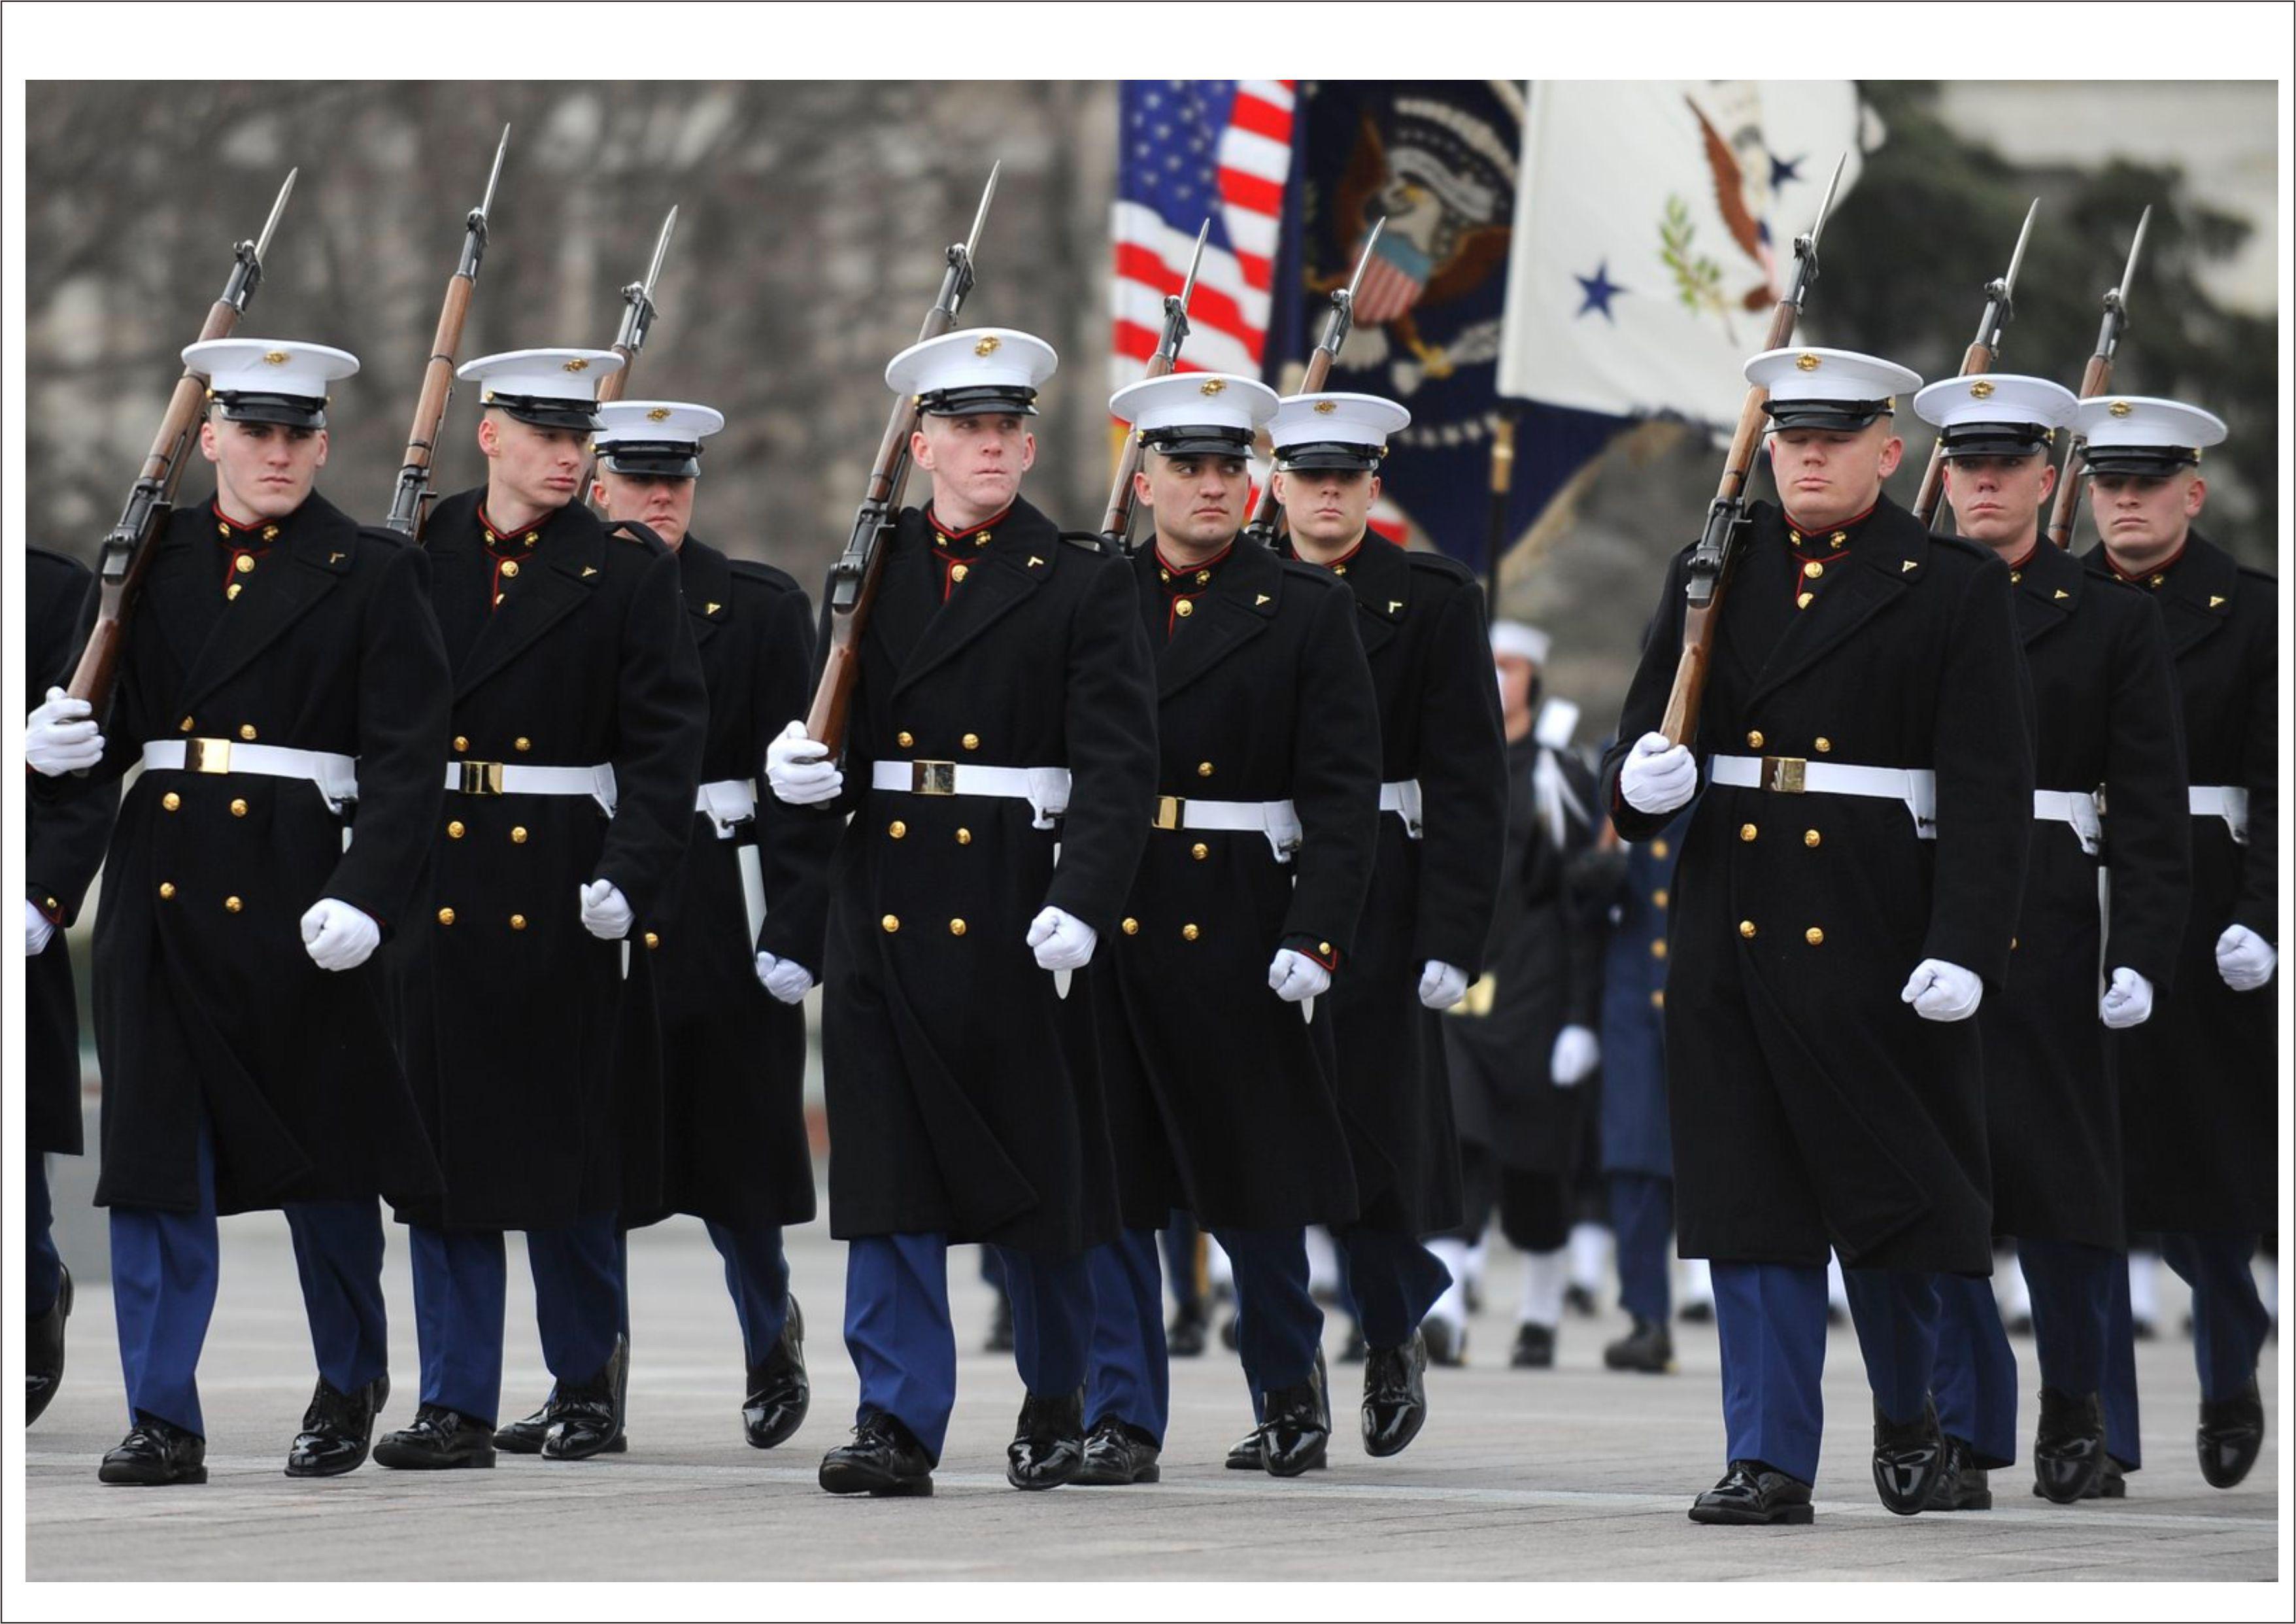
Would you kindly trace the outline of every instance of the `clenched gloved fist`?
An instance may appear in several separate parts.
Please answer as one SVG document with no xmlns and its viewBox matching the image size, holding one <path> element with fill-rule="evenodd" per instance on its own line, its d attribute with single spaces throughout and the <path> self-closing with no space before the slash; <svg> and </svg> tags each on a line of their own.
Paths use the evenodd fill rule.
<svg viewBox="0 0 2296 1624">
<path fill-rule="evenodd" d="M 1901 1000 L 1911 1005 L 1922 1019 L 1943 1022 L 1958 1021 L 1975 1014 L 1982 996 L 1982 980 L 1974 972 L 1948 962 L 1931 958 L 1920 961 L 1901 994 Z"/>
<path fill-rule="evenodd" d="M 53 936 L 55 928 L 36 905 L 27 898 L 24 905 L 25 910 L 26 956 L 37 956 L 43 951 Z"/>
<path fill-rule="evenodd" d="M 815 978 L 809 971 L 793 960 L 779 957 L 770 953 L 760 951 L 756 954 L 756 972 L 762 985 L 778 1001 L 787 1005 L 795 1005 L 800 1002 L 815 983 Z"/>
<path fill-rule="evenodd" d="M 1558 1034 L 1550 1056 L 1550 1079 L 1558 1087 L 1574 1087 L 1593 1073 L 1600 1063 L 1601 1046 L 1598 1036 L 1589 1028 L 1576 1023 L 1565 1026 Z"/>
<path fill-rule="evenodd" d="M 1278 950 L 1271 962 L 1267 983 L 1283 1001 L 1296 1004 L 1321 996 L 1331 988 L 1331 972 L 1308 956 L 1289 948 Z"/>
<path fill-rule="evenodd" d="M 364 912 L 339 899 L 323 898 L 305 913 L 299 923 L 308 955 L 320 969 L 330 972 L 348 971 L 365 963 L 381 942 L 381 929 L 376 921 Z"/>
<path fill-rule="evenodd" d="M 802 721 L 793 721 L 767 746 L 767 777 L 777 799 L 792 805 L 816 805 L 834 800 L 843 790 L 843 774 L 828 758 L 827 746 L 808 737 Z"/>
<path fill-rule="evenodd" d="M 1653 815 L 1672 813 L 1689 802 L 1697 790 L 1698 775 L 1695 761 L 1686 745 L 1669 745 L 1661 734 L 1653 732 L 1638 738 L 1620 767 L 1620 785 L 1623 799 L 1636 810 Z"/>
<path fill-rule="evenodd" d="M 92 768 L 102 759 L 105 743 L 86 701 L 70 698 L 62 687 L 48 688 L 45 702 L 31 711 L 26 721 L 26 763 L 43 775 L 55 777 Z"/>
<path fill-rule="evenodd" d="M 2110 1029 L 2123 1029 L 2143 1024 L 2152 1012 L 2154 993 L 2151 983 L 2138 972 L 2124 967 L 2113 970 L 2099 1006 L 2100 1020 Z"/>
<path fill-rule="evenodd" d="M 1418 989 L 1418 996 L 1423 1006 L 1439 1011 L 1450 1008 L 1463 998 L 1470 984 L 1470 979 L 1464 970 L 1439 961 L 1426 961 Z"/>
<path fill-rule="evenodd" d="M 619 940 L 627 935 L 635 921 L 634 910 L 613 882 L 600 879 L 580 888 L 582 924 L 594 937 L 603 940 Z"/>
<path fill-rule="evenodd" d="M 1088 965 L 1096 947 L 1097 935 L 1094 928 L 1057 907 L 1046 906 L 1033 919 L 1026 938 L 1040 968 L 1049 972 L 1072 972 Z"/>
<path fill-rule="evenodd" d="M 2248 992 L 2262 987 L 2271 979 L 2276 965 L 2276 951 L 2268 942 L 2245 926 L 2235 924 L 2228 927 L 2218 938 L 2214 952 L 2221 980 L 2234 992 Z"/>
</svg>

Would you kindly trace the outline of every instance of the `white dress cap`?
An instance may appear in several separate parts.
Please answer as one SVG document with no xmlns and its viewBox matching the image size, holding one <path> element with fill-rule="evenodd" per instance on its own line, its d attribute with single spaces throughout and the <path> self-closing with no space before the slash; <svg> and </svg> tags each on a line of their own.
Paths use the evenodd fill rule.
<svg viewBox="0 0 2296 1624">
<path fill-rule="evenodd" d="M 209 392 L 227 418 L 323 428 L 331 381 L 357 373 L 360 364 L 356 357 L 341 349 L 289 340 L 234 337 L 194 343 L 181 352 L 188 369 L 207 377 Z"/>
<path fill-rule="evenodd" d="M 1988 373 L 1945 379 L 1927 385 L 1915 398 L 1915 410 L 1925 421 L 1939 428 L 1945 454 L 1949 457 L 2021 456 L 2054 442 L 2055 431 L 2070 423 L 2079 403 L 2070 390 L 2052 381 L 2026 375 Z"/>
<path fill-rule="evenodd" d="M 1056 369 L 1059 357 L 1051 344 L 1017 329 L 985 328 L 957 331 L 914 345 L 895 356 L 885 370 L 886 383 L 895 393 L 914 397 L 924 413 L 941 416 L 1005 411 L 1033 415 L 1036 393 Z"/>
<path fill-rule="evenodd" d="M 1895 409 L 1895 396 L 1916 391 L 1923 383 L 1918 373 L 1882 358 L 1843 349 L 1791 348 L 1766 351 L 1747 361 L 1743 373 L 1749 381 L 1770 390 L 1767 407 L 1775 426 L 1855 430 Z"/>
<path fill-rule="evenodd" d="M 2087 438 L 2083 455 L 2089 472 L 2151 475 L 2169 473 L 2178 467 L 2200 463 L 2202 448 L 2223 442 L 2229 431 L 2224 421 L 2205 409 L 2164 398 L 2107 396 L 2079 400 L 2073 426 Z"/>
<path fill-rule="evenodd" d="M 465 362 L 456 372 L 459 379 L 480 385 L 480 405 L 499 406 L 513 417 L 541 427 L 591 429 L 594 427 L 596 391 L 602 380 L 622 368 L 622 359 L 610 349 L 537 349 L 498 353 Z"/>
<path fill-rule="evenodd" d="M 1500 619 L 1492 623 L 1488 636 L 1494 654 L 1520 658 L 1539 666 L 1546 665 L 1551 647 L 1551 636 L 1544 630 L 1516 620 Z"/>
<path fill-rule="evenodd" d="M 1130 422 L 1144 443 L 1171 455 L 1245 455 L 1257 431 L 1273 418 L 1281 400 L 1275 391 L 1259 381 L 1235 374 L 1184 372 L 1137 381 L 1114 392 L 1108 406 L 1112 416 Z"/>
<path fill-rule="evenodd" d="M 1375 469 L 1388 451 L 1388 438 L 1408 426 L 1412 416 L 1406 408 L 1385 398 L 1358 393 L 1326 392 L 1283 397 L 1268 428 L 1279 467 L 1306 469 L 1332 468 Z"/>
</svg>

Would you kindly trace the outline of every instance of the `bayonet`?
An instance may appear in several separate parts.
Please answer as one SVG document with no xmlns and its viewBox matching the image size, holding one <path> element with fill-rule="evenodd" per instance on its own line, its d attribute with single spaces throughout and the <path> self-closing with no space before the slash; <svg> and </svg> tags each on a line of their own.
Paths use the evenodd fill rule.
<svg viewBox="0 0 2296 1624">
<path fill-rule="evenodd" d="M 2109 392 L 2119 344 L 2128 324 L 2128 295 L 2147 231 L 2152 209 L 2149 204 L 2141 213 L 2121 276 L 2103 296 L 2103 317 L 2095 349 L 2085 366 L 2079 392 L 2081 398 L 2092 398 Z M 2080 495 L 2078 475 L 2084 437 L 2070 434 L 2046 529 L 2051 541 L 2061 547 L 2070 546 Z"/>
<path fill-rule="evenodd" d="M 2013 315 L 2013 291 L 2040 201 L 2037 197 L 2029 208 L 2005 274 L 1984 285 L 1985 304 L 1975 336 L 1965 352 L 1957 375 L 1969 376 L 1996 370 L 2003 332 Z M 1941 504 L 1944 477 L 1944 446 L 1941 433 L 1933 445 L 1911 512 L 1927 528 L 1932 523 Z"/>
<path fill-rule="evenodd" d="M 1144 369 L 1143 380 L 1168 375 L 1177 369 L 1179 352 L 1190 330 L 1187 313 L 1208 239 L 1210 222 L 1209 217 L 1201 227 L 1180 291 L 1166 295 L 1162 302 L 1164 320 L 1158 344 Z M 1137 433 L 1127 434 L 1118 460 L 1101 531 L 1103 545 L 1119 551 L 1128 551 L 1135 508 L 1135 477 L 1141 465 L 1143 445 Z"/>
</svg>

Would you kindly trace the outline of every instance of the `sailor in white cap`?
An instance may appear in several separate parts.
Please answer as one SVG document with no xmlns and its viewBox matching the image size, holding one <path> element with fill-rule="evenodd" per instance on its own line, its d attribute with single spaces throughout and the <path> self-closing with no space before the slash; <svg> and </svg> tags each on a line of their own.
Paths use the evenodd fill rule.
<svg viewBox="0 0 2296 1624">
<path fill-rule="evenodd" d="M 841 764 L 793 722 L 767 750 L 775 795 L 839 825 L 825 947 L 823 1051 L 829 1130 L 839 1149 L 829 1188 L 832 1233 L 849 1242 L 844 1334 L 860 1381 L 854 1438 L 824 1457 L 819 1481 L 832 1494 L 928 1495 L 955 1398 L 956 1355 L 947 1302 L 947 1250 L 953 1242 L 993 1248 L 1013 1307 L 1013 1356 L 1026 1390 L 1006 1461 L 1007 1481 L 1029 1490 L 1072 1481 L 1083 1461 L 1083 1399 L 1094 1296 L 1085 1253 L 1114 1230 L 1115 1180 L 1088 1000 L 1145 839 L 1154 775 L 1153 676 L 1129 573 L 1091 537 L 1067 537 L 1018 489 L 1034 459 L 1036 395 L 1057 365 L 1052 347 L 1026 332 L 993 328 L 956 331 L 905 350 L 886 370 L 887 383 L 922 414 L 908 444 L 914 466 L 931 477 L 931 501 L 898 513 L 865 630 Z"/>
<path fill-rule="evenodd" d="M 1508 796 L 1505 734 L 1486 637 L 1484 595 L 1472 570 L 1437 551 L 1406 551 L 1368 526 L 1391 441 L 1412 420 L 1398 403 L 1370 394 L 1332 392 L 1284 398 L 1268 428 L 1289 536 L 1281 549 L 1343 581 L 1353 598 L 1378 708 L 1382 761 L 1377 855 L 1352 954 L 1336 973 L 1332 998 L 1340 1097 L 1352 1139 L 1360 1211 L 1357 1224 L 1334 1234 L 1365 1361 L 1360 1425 L 1365 1448 L 1375 1456 L 1399 1453 L 1424 1423 L 1427 1347 L 1419 1328 L 1451 1276 L 1420 1239 L 1462 1224 L 1461 1153 L 1439 1020 L 1482 972 L 1501 872 Z"/>
<path fill-rule="evenodd" d="M 1939 1274 L 1988 1275 L 1993 1256 L 1978 1004 L 2007 973 L 2033 806 L 2032 754 L 2007 566 L 1975 543 L 1932 537 L 1882 492 L 1903 452 L 1892 418 L 1920 380 L 1888 360 L 1841 350 L 1791 348 L 1754 357 L 1745 373 L 1767 390 L 1778 504 L 1754 501 L 1718 617 L 1693 751 L 1658 733 L 1681 659 L 1688 550 L 1672 563 L 1604 770 L 1611 816 L 1628 841 L 1656 837 L 1697 792 L 1669 911 L 1667 1053 L 1680 1251 L 1710 1259 L 1723 1367 L 1728 1472 L 1691 1510 L 1702 1523 L 1807 1522 L 1817 1457 L 1829 1243 L 1840 1253 L 1874 1403 L 1874 1481 L 1885 1507 L 1906 1515 L 1925 1509 L 1948 1472 L 1948 1454 L 1931 1401 Z"/>
<path fill-rule="evenodd" d="M 443 1165 L 444 1195 L 400 1208 L 410 1229 L 417 1315 L 426 1357 L 414 1421 L 376 1443 L 377 1462 L 403 1469 L 491 1465 L 500 1393 L 507 1230 L 525 1231 L 545 1361 L 555 1380 L 539 1450 L 555 1459 L 585 1459 L 620 1442 L 627 1367 L 617 1213 L 652 1200 L 660 1181 L 660 1108 L 652 1033 L 661 910 L 690 838 L 707 701 L 672 552 L 643 528 L 603 525 L 578 499 L 601 380 L 620 365 L 610 350 L 524 349 L 470 361 L 460 374 L 476 385 L 487 485 L 441 500 L 423 529 L 433 606 L 455 677 L 444 813 L 431 821 L 426 913 L 397 964 L 403 1049 Z"/>
<path fill-rule="evenodd" d="M 1085 1482 L 1119 1484 L 1156 1481 L 1168 1398 L 1155 1232 L 1176 1208 L 1191 1210 L 1232 1259 L 1241 1309 L 1239 1346 L 1258 1427 L 1230 1453 L 1229 1465 L 1291 1477 L 1324 1463 L 1331 1424 L 1303 1226 L 1348 1226 L 1360 1211 L 1332 1046 L 1332 976 L 1350 949 L 1378 841 L 1380 763 L 1377 708 L 1345 580 L 1285 558 L 1242 536 L 1251 440 L 1276 412 L 1276 393 L 1246 376 L 1185 372 L 1128 385 L 1109 404 L 1144 442 L 1135 492 L 1153 512 L 1154 538 L 1129 561 L 1151 644 L 1157 649 L 1159 796 L 1099 1008 L 1125 1230 L 1094 1259 L 1099 1318 L 1089 1398 L 1093 1431 Z"/>
<path fill-rule="evenodd" d="M 2051 454 L 2076 417 L 2072 392 L 2046 379 L 1986 373 L 1939 381 L 1915 396 L 1915 411 L 1940 430 L 1947 494 L 1961 534 L 1988 547 L 2009 567 L 2036 715 L 2036 794 L 2022 917 L 2005 981 L 1980 1008 L 1995 1234 L 2013 1237 L 2029 1288 L 2040 1374 L 2040 1416 L 2032 1450 L 2036 1493 L 2062 1503 L 2100 1495 L 2138 1459 L 2134 1418 L 2103 1407 L 2115 1281 L 2125 1281 L 2121 1106 L 2096 1080 L 2113 1075 L 2114 1031 L 2142 1026 L 2174 970 L 2190 875 L 2185 788 L 2169 647 L 2159 617 L 2140 591 L 2099 578 L 2040 537 L 2041 518 L 2056 480 Z M 1939 1510 L 1989 1505 L 1986 1472 L 2016 1459 L 2018 1370 L 1989 1282 L 1972 1275 L 1941 1275 L 1939 1355 L 1934 1390 L 1952 1465 Z M 2112 901 L 2109 935 L 2096 909 L 2100 865 L 2108 867 Z M 2110 805 L 2113 839 L 2102 841 L 2101 808 Z M 2100 1003 L 2096 972 L 2102 959 L 2108 982 Z"/>
<path fill-rule="evenodd" d="M 2277 959 L 2277 583 L 2202 536 L 2195 524 L 2208 497 L 2203 456 L 2228 433 L 2224 422 L 2199 406 L 2158 398 L 2112 396 L 2082 400 L 2076 419 L 2101 545 L 2085 556 L 2090 570 L 2136 585 L 2156 603 L 2167 630 L 2181 701 L 2193 865 L 2190 906 L 2172 976 L 2149 1023 L 2117 1036 L 2130 1227 L 2162 1231 L 2162 1255 L 2192 1286 L 2194 1346 L 2202 1393 L 2197 1442 L 2202 1475 L 2217 1488 L 2239 1483 L 2257 1459 L 2265 1430 L 2255 1367 L 2270 1321 L 2250 1271 L 2257 1234 L 2275 1229 L 2278 1149 L 2274 981 Z M 2116 1346 L 2105 1407 L 2136 1415 L 2132 1364 Z M 2115 799 L 2107 816 L 2117 849 L 2121 809 Z M 2115 933 L 2122 898 L 2112 896 Z"/>
<path fill-rule="evenodd" d="M 132 1425 L 100 1469 L 104 1482 L 147 1484 L 203 1482 L 205 1431 L 195 1373 L 217 1293 L 218 1213 L 283 1207 L 293 1238 L 320 1379 L 285 1467 L 291 1476 L 333 1475 L 360 1465 L 389 1384 L 379 1195 L 398 1203 L 436 1193 L 438 1170 L 388 1022 L 376 949 L 387 931 L 406 935 L 439 798 L 449 676 L 422 589 L 422 560 L 390 531 L 362 526 L 313 490 L 326 455 L 329 390 L 359 365 L 345 350 L 293 340 L 241 337 L 192 345 L 184 361 L 210 382 L 200 451 L 217 472 L 214 496 L 179 505 L 154 547 L 104 727 L 55 690 L 41 711 L 81 718 L 73 754 L 47 749 L 40 711 L 28 731 L 39 795 L 70 801 L 114 795 L 122 775 L 142 764 L 112 831 L 95 952 L 96 1046 L 107 1084 L 98 1204 L 110 1207 L 112 1283 Z"/>
</svg>

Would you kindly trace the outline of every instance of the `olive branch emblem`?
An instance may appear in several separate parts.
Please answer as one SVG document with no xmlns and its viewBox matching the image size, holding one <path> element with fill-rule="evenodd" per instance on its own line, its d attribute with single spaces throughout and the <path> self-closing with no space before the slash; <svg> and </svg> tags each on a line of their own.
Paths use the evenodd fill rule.
<svg viewBox="0 0 2296 1624">
<path fill-rule="evenodd" d="M 1660 259 L 1672 273 L 1679 301 L 1695 313 L 1711 312 L 1721 319 L 1727 332 L 1731 328 L 1729 306 L 1721 291 L 1723 272 L 1718 262 L 1694 250 L 1695 227 L 1685 202 L 1677 195 L 1669 194 L 1660 231 L 1661 248 Z"/>
</svg>

